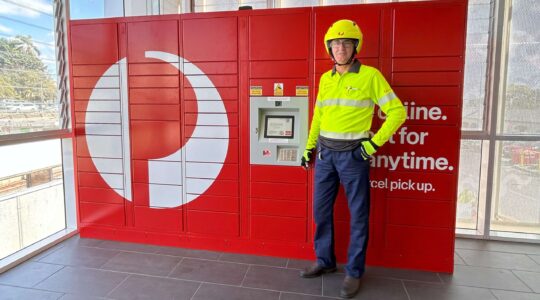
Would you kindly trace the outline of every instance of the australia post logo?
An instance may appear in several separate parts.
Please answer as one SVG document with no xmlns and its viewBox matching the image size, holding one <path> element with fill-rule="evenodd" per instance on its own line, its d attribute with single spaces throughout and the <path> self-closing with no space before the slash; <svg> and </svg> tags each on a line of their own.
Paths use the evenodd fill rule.
<svg viewBox="0 0 540 300">
<path fill-rule="evenodd" d="M 159 51 L 145 51 L 145 57 L 168 63 L 182 73 L 189 82 L 195 95 L 198 109 L 196 125 L 187 140 L 177 149 L 159 157 L 148 157 L 145 165 L 148 176 L 148 203 L 150 207 L 171 208 L 186 204 L 204 194 L 212 185 L 220 173 L 226 158 L 229 146 L 229 123 L 226 110 L 220 94 L 211 80 L 197 65 L 175 54 Z M 132 181 L 133 170 L 130 146 L 137 144 L 130 140 L 139 136 L 130 133 L 128 78 L 127 67 L 127 58 L 122 58 L 103 73 L 92 90 L 88 102 L 85 118 L 85 137 L 91 159 L 97 170 L 107 185 L 127 201 L 132 201 L 133 190 Z M 165 143 L 166 136 L 158 135 L 149 138 L 156 149 Z M 102 112 L 105 110 L 116 110 L 120 113 L 111 114 L 113 121 Z M 119 78 L 117 86 L 111 84 L 111 78 Z M 103 109 L 105 101 L 107 106 L 112 108 Z M 116 96 L 104 95 L 109 92 Z"/>
</svg>

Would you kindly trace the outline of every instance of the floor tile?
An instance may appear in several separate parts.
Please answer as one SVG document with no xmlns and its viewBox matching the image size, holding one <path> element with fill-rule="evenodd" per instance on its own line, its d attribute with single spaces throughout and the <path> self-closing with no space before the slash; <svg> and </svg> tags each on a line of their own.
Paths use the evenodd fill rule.
<svg viewBox="0 0 540 300">
<path fill-rule="evenodd" d="M 518 292 L 499 290 L 491 290 L 492 293 L 496 296 L 498 300 L 540 300 L 540 294 L 528 293 Z"/>
<path fill-rule="evenodd" d="M 192 299 L 195 300 L 213 300 L 217 299 L 238 300 L 279 300 L 280 293 L 276 291 L 272 291 L 248 288 L 238 287 L 223 285 L 203 283 L 199 289 L 195 294 Z"/>
<path fill-rule="evenodd" d="M 118 250 L 135 252 L 150 253 L 155 253 L 159 247 L 159 246 L 150 245 L 134 243 L 123 242 L 113 241 L 101 241 L 103 242 L 99 243 L 96 247 L 104 249 L 107 249 Z"/>
<path fill-rule="evenodd" d="M 506 290 L 530 292 L 531 290 L 509 270 L 501 269 L 496 269 L 480 267 L 465 266 L 455 265 L 454 274 L 452 275 L 441 274 L 441 278 L 448 284 L 466 286 L 488 288 L 504 289 Z"/>
<path fill-rule="evenodd" d="M 249 266 L 245 264 L 241 264 L 197 259 L 191 258 L 184 258 L 181 263 L 177 266 L 169 276 L 175 278 L 190 280 L 202 281 L 214 283 L 218 283 L 236 285 L 240 285 L 247 271 Z"/>
<path fill-rule="evenodd" d="M 466 265 L 465 261 L 459 256 L 457 252 L 455 253 L 454 254 L 454 264 L 457 265 Z"/>
<path fill-rule="evenodd" d="M 375 277 L 383 277 L 388 278 L 409 280 L 427 282 L 436 283 L 440 283 L 441 281 L 437 274 L 438 273 L 421 271 L 401 269 L 387 268 L 370 266 L 366 266 L 366 271 L 364 276 Z"/>
<path fill-rule="evenodd" d="M 312 265 L 313 264 L 316 262 L 313 260 L 309 260 L 293 259 L 289 259 L 287 266 L 287 268 L 300 270 Z"/>
<path fill-rule="evenodd" d="M 74 266 L 98 268 L 114 256 L 119 253 L 119 251 L 103 249 L 86 247 L 63 247 L 38 261 L 41 262 Z"/>
<path fill-rule="evenodd" d="M 177 300 L 184 299 L 190 300 L 199 287 L 200 283 L 168 278 L 144 276 L 142 275 L 132 275 L 127 279 L 111 293 L 106 298 L 121 299 L 173 299 Z"/>
<path fill-rule="evenodd" d="M 82 238 L 79 237 L 79 235 L 77 235 L 55 245 L 33 257 L 32 257 L 31 261 L 38 261 L 43 258 L 62 248 L 67 247 L 92 247 L 104 241 L 101 240 Z"/>
<path fill-rule="evenodd" d="M 182 258 L 171 256 L 131 252 L 120 252 L 105 263 L 101 268 L 101 269 L 142 274 L 160 276 L 167 276 L 180 261 Z"/>
<path fill-rule="evenodd" d="M 45 291 L 31 289 L 11 286 L 0 285 L 0 300 L 34 300 L 38 299 L 43 300 L 55 300 L 60 298 L 63 294 L 61 293 Z"/>
<path fill-rule="evenodd" d="M 490 241 L 475 239 L 460 238 L 456 238 L 455 241 L 455 249 L 466 249 L 483 250 L 487 250 L 487 246 Z"/>
<path fill-rule="evenodd" d="M 320 277 L 316 278 L 306 279 L 299 276 L 298 270 L 282 268 L 259 266 L 251 266 L 242 285 L 248 287 L 276 290 L 280 291 L 301 293 L 305 294 L 322 295 L 322 286 Z"/>
<path fill-rule="evenodd" d="M 366 277 L 361 278 L 361 285 L 359 293 L 352 299 L 374 299 L 397 300 L 408 300 L 406 293 L 401 280 L 376 277 Z M 328 274 L 323 276 L 323 295 L 330 297 L 339 297 L 339 294 L 343 280 L 345 276 L 344 274 Z"/>
<path fill-rule="evenodd" d="M 106 299 L 108 298 L 98 297 L 89 296 L 70 294 L 65 294 L 58 300 L 99 300 Z"/>
<path fill-rule="evenodd" d="M 514 253 L 527 254 L 540 255 L 540 247 L 538 244 L 530 243 L 509 242 L 501 241 L 491 241 L 471 239 L 461 238 L 456 239 L 455 248 L 458 249 L 484 250 L 488 251 L 503 252 Z"/>
<path fill-rule="evenodd" d="M 517 275 L 521 280 L 525 282 L 525 284 L 529 287 L 536 293 L 540 293 L 540 273 L 535 272 L 517 271 L 513 271 L 513 273 Z"/>
<path fill-rule="evenodd" d="M 241 254 L 227 253 L 223 253 L 218 260 L 223 261 L 234 262 L 241 263 L 259 265 L 272 266 L 280 267 L 284 267 L 287 265 L 288 259 L 275 257 L 263 256 L 247 255 Z"/>
<path fill-rule="evenodd" d="M 540 265 L 536 263 L 533 259 L 524 254 L 519 254 L 500 252 L 482 251 L 476 250 L 456 249 L 459 256 L 463 258 L 467 265 L 484 267 L 499 268 L 540 272 Z"/>
<path fill-rule="evenodd" d="M 69 246 L 90 247 L 95 247 L 99 245 L 103 242 L 103 240 L 88 238 L 82 238 L 78 235 L 76 235 L 67 240 L 63 242 L 64 246 Z"/>
<path fill-rule="evenodd" d="M 114 288 L 120 284 L 128 275 L 114 272 L 90 269 L 82 268 L 67 267 L 54 274 L 50 277 L 36 286 L 36 288 L 53 291 L 90 296 L 98 296 L 102 297 L 106 295 Z"/>
<path fill-rule="evenodd" d="M 63 266 L 29 261 L 10 270 L 10 271 L 0 275 L 0 283 L 22 287 L 32 287 L 50 276 L 64 267 Z"/>
<path fill-rule="evenodd" d="M 196 258 L 212 260 L 218 260 L 221 254 L 222 253 L 211 251 L 201 250 L 197 250 L 185 248 L 173 247 L 158 247 L 156 251 L 157 254 L 161 254 L 168 255 L 183 257 Z"/>
<path fill-rule="evenodd" d="M 48 249 L 47 249 L 40 253 L 30 259 L 32 261 L 38 261 L 43 258 L 64 247 L 64 244 L 60 243 Z"/>
<path fill-rule="evenodd" d="M 461 286 L 457 286 L 441 284 L 434 284 L 406 281 L 404 283 L 411 300 L 430 300 L 434 299 L 455 300 L 498 300 L 492 294 L 489 289 Z"/>
<path fill-rule="evenodd" d="M 301 294 L 289 293 L 282 293 L 281 296 L 280 300 L 321 300 L 338 299 L 342 299 L 340 298 L 330 297 L 318 296 Z"/>
<path fill-rule="evenodd" d="M 532 259 L 538 264 L 540 264 L 540 255 L 527 255 Z"/>
</svg>

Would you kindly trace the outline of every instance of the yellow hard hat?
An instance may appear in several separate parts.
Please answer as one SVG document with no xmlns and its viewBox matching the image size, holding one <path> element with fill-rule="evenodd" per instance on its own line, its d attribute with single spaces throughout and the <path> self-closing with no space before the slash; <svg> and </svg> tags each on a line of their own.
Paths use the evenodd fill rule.
<svg viewBox="0 0 540 300">
<path fill-rule="evenodd" d="M 362 45 L 363 39 L 363 35 L 359 26 L 353 21 L 347 19 L 343 19 L 337 21 L 331 25 L 326 33 L 324 38 L 325 48 L 330 55 L 332 54 L 330 47 L 330 42 L 334 39 L 352 39 L 357 40 L 356 45 L 356 53 L 359 53 Z"/>
</svg>

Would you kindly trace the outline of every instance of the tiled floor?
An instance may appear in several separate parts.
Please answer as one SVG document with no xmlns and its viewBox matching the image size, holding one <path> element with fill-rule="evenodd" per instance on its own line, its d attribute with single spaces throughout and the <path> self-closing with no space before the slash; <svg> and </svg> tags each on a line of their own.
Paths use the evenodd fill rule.
<svg viewBox="0 0 540 300">
<path fill-rule="evenodd" d="M 54 247 L 0 276 L 0 299 L 165 299 L 197 299 L 300 300 L 333 299 L 338 297 L 339 289 L 344 273 L 327 274 L 321 278 L 303 279 L 298 276 L 299 270 L 311 262 L 306 261 L 162 247 L 78 238 L 74 237 Z M 363 280 L 361 290 L 355 299 L 410 300 L 468 300 L 540 300 L 540 245 L 460 239 L 456 241 L 455 271 L 453 275 L 373 267 L 369 267 Z"/>
</svg>

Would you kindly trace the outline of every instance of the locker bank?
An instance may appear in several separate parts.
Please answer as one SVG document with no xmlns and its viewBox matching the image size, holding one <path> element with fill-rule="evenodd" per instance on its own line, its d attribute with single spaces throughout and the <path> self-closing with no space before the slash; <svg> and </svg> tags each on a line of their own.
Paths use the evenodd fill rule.
<svg viewBox="0 0 540 300">
<path fill-rule="evenodd" d="M 456 203 L 467 5 L 462 1 L 443 1 L 284 9 L 275 9 L 72 21 L 69 27 L 71 90 L 74 101 L 73 118 L 76 135 L 74 145 L 80 233 L 82 237 L 270 256 L 312 259 L 314 226 L 312 214 L 313 172 L 300 167 L 321 74 L 333 67 L 321 39 L 330 24 L 339 19 L 355 19 L 364 33 L 364 46 L 359 55 L 360 63 L 380 69 L 407 109 L 409 119 L 371 161 L 371 211 L 368 265 L 446 272 L 453 272 Z M 335 205 L 336 249 L 339 262 L 345 260 L 349 233 L 349 219 L 346 198 L 341 190 Z M 375 131 L 386 116 L 376 111 L 373 127 Z"/>
</svg>

